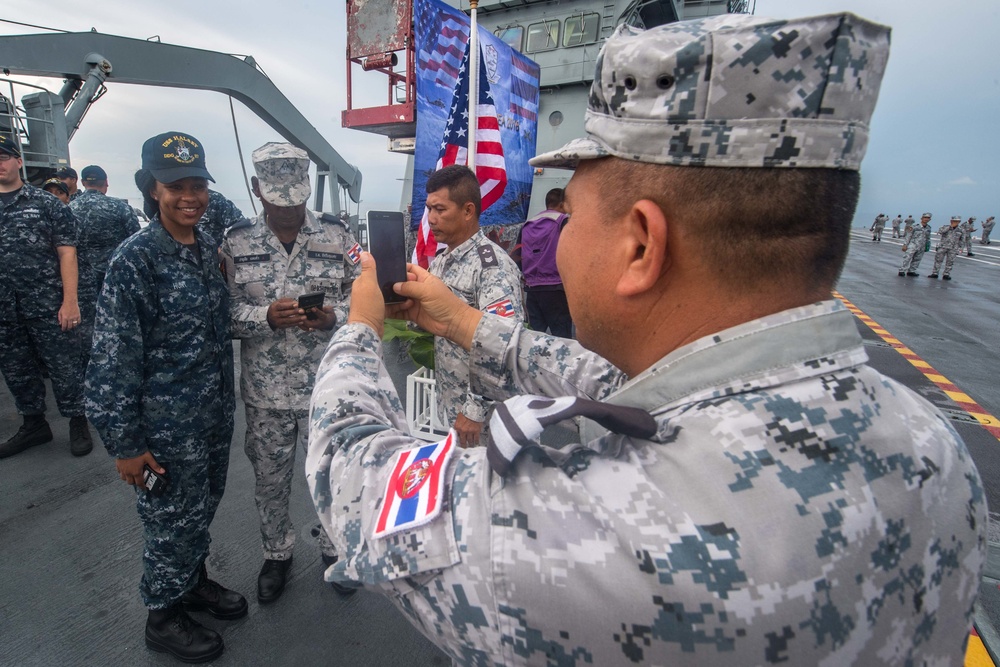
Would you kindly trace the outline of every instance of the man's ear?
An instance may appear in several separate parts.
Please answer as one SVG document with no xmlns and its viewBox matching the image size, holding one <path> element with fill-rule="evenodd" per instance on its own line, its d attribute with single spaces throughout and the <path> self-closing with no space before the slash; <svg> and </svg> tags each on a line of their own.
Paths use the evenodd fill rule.
<svg viewBox="0 0 1000 667">
<path fill-rule="evenodd" d="M 462 208 L 463 208 L 463 214 L 467 220 L 471 220 L 475 218 L 476 214 L 475 208 L 475 204 L 470 201 L 465 203 Z"/>
<path fill-rule="evenodd" d="M 259 180 L 257 176 L 251 176 L 251 185 L 253 194 L 259 198 L 261 197 L 259 186 Z"/>
<path fill-rule="evenodd" d="M 622 232 L 624 238 L 620 240 L 626 244 L 626 263 L 617 285 L 616 292 L 621 296 L 638 296 L 654 287 L 668 265 L 667 238 L 668 223 L 662 210 L 657 204 L 649 200 L 641 200 L 634 203 L 626 215 Z"/>
</svg>

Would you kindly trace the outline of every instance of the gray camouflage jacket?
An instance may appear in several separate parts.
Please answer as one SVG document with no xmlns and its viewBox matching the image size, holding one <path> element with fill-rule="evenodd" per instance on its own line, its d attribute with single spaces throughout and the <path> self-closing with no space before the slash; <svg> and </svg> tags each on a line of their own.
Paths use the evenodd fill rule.
<svg viewBox="0 0 1000 667">
<path fill-rule="evenodd" d="M 481 228 L 469 239 L 452 250 L 435 258 L 429 266 L 429 272 L 440 278 L 466 303 L 479 310 L 502 308 L 504 316 L 520 322 L 524 319 L 520 269 L 498 245 L 487 239 Z M 452 426 L 460 413 L 472 421 L 482 422 L 486 419 L 491 402 L 469 390 L 468 354 L 458 346 L 445 338 L 435 337 L 435 370 L 440 418 L 447 425 Z"/>
<path fill-rule="evenodd" d="M 903 245 L 908 250 L 916 252 L 916 250 L 924 250 L 930 241 L 933 231 L 929 224 L 925 226 L 918 224 L 904 234 Z"/>
<path fill-rule="evenodd" d="M 268 308 L 273 301 L 284 297 L 295 298 L 309 292 L 325 292 L 324 306 L 333 306 L 338 324 L 347 321 L 352 283 L 359 273 L 359 247 L 343 223 L 330 216 L 321 219 L 306 209 L 306 218 L 290 255 L 268 226 L 262 213 L 252 221 L 244 221 L 226 231 L 222 252 L 230 292 L 233 336 L 241 339 L 241 391 L 244 402 L 255 407 L 274 409 L 306 409 L 318 366 L 332 331 L 303 331 L 296 327 L 272 331 L 266 317 Z"/>
<path fill-rule="evenodd" d="M 953 228 L 949 224 L 941 227 L 938 231 L 940 239 L 937 246 L 939 249 L 952 250 L 957 250 L 961 248 L 964 242 L 965 237 L 965 233 L 961 226 Z"/>
<path fill-rule="evenodd" d="M 472 388 L 499 401 L 518 392 L 589 397 L 651 411 L 658 432 L 647 440 L 608 433 L 557 449 L 535 445 L 521 449 L 504 477 L 492 472 L 485 447 L 459 451 L 447 469 L 444 513 L 428 524 L 377 540 L 372 537 L 396 451 L 424 444 L 408 436 L 399 400 L 380 357 L 380 342 L 368 327 L 350 324 L 335 335 L 320 369 L 313 399 L 307 478 L 321 519 L 342 557 L 326 574 L 328 581 L 357 580 L 389 597 L 419 629 L 461 664 L 660 664 L 705 666 L 743 664 L 961 665 L 985 552 L 986 508 L 981 480 L 960 437 L 929 402 L 870 368 L 851 315 L 838 302 L 826 301 L 752 321 L 679 348 L 626 384 L 620 372 L 576 343 L 527 331 L 515 321 L 485 316 L 476 332 L 471 354 Z"/>
</svg>

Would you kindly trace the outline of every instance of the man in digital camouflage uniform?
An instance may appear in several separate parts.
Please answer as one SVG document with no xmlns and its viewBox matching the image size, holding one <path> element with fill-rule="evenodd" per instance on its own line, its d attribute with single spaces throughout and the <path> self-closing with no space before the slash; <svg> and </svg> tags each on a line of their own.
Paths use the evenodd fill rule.
<svg viewBox="0 0 1000 667">
<path fill-rule="evenodd" d="M 537 167 L 577 167 L 566 189 L 569 218 L 557 256 L 580 343 L 554 338 L 464 306 L 428 273 L 412 266 L 413 280 L 395 289 L 415 302 L 390 310 L 469 349 L 472 389 L 497 400 L 489 447 L 456 451 L 445 441 L 426 451 L 407 432 L 400 404 L 379 354 L 383 310 L 371 260 L 364 255 L 347 325 L 335 334 L 316 379 L 307 470 L 319 514 L 345 558 L 326 573 L 334 580 L 358 580 L 388 596 L 420 630 L 461 664 L 866 665 L 961 664 L 985 551 L 986 510 L 983 487 L 968 452 L 949 422 L 926 400 L 869 367 L 852 315 L 830 295 L 848 250 L 869 126 L 888 52 L 889 30 L 848 14 L 784 21 L 739 15 L 670 24 L 643 32 L 622 26 L 601 49 L 586 116 L 587 137 L 531 161 Z M 555 449 L 537 444 L 546 423 L 585 415 L 580 441 Z"/>
<path fill-rule="evenodd" d="M 902 249 L 904 256 L 903 262 L 898 271 L 899 276 L 915 277 L 919 275 L 917 269 L 924 254 L 930 249 L 931 237 L 933 230 L 928 226 L 932 217 L 931 213 L 925 213 L 921 215 L 920 225 L 911 227 L 904 235 Z"/>
<path fill-rule="evenodd" d="M 77 254 L 79 269 L 79 287 L 78 291 L 81 314 L 81 323 L 79 328 L 81 361 L 84 374 L 90 358 L 97 299 L 100 293 L 111 255 L 120 243 L 140 229 L 138 219 L 132 207 L 124 200 L 107 196 L 108 186 L 107 174 L 99 165 L 89 165 L 81 171 L 81 180 L 84 186 L 84 192 L 69 204 L 78 224 Z"/>
<path fill-rule="evenodd" d="M 900 238 L 900 229 L 903 221 L 901 214 L 897 214 L 897 216 L 891 221 L 892 233 L 891 238 Z"/>
<path fill-rule="evenodd" d="M 12 456 L 30 447 L 50 442 L 54 437 L 46 417 L 46 390 L 42 373 L 43 365 L 49 375 L 58 408 L 62 415 L 70 418 L 70 451 L 76 457 L 92 451 L 92 440 L 84 413 L 83 396 L 83 378 L 79 361 L 79 343 L 75 329 L 81 324 L 77 293 L 78 273 L 76 252 L 77 234 L 76 222 L 69 208 L 52 195 L 22 181 L 20 171 L 22 163 L 19 147 L 11 135 L 0 133 L 0 369 L 23 422 L 18 431 L 0 444 L 0 458 Z"/>
<path fill-rule="evenodd" d="M 951 280 L 950 274 L 954 263 L 955 258 L 964 242 L 964 232 L 960 226 L 961 220 L 960 216 L 952 216 L 949 225 L 942 226 L 938 231 L 939 239 L 935 253 L 935 258 L 932 273 L 927 277 L 937 279 L 943 262 L 944 266 L 944 272 L 942 279 L 947 281 Z"/>
<path fill-rule="evenodd" d="M 881 235 L 884 229 L 888 216 L 882 213 L 880 213 L 874 221 L 870 229 L 873 234 L 873 242 L 881 242 Z"/>
<path fill-rule="evenodd" d="M 904 221 L 904 227 L 902 235 L 904 237 L 911 232 L 915 224 L 915 220 L 909 213 L 907 217 Z"/>
<path fill-rule="evenodd" d="M 991 245 L 990 236 L 995 224 L 995 220 L 994 216 L 989 216 L 982 224 L 982 235 L 979 243 L 982 245 Z"/>
<path fill-rule="evenodd" d="M 342 221 L 331 214 L 317 215 L 305 208 L 311 192 L 308 153 L 290 144 L 269 142 L 252 153 L 255 174 L 251 185 L 264 210 L 260 215 L 229 228 L 222 247 L 232 304 L 233 335 L 241 340 L 241 390 L 246 409 L 247 430 L 245 448 L 256 475 L 255 501 L 259 512 L 265 560 L 258 579 L 258 600 L 263 603 L 275 602 L 283 591 L 292 559 L 296 533 L 289 515 L 289 502 L 297 445 L 305 449 L 308 433 L 308 405 L 317 367 L 333 331 L 346 321 L 352 282 L 359 271 L 360 248 Z M 323 309 L 304 311 L 296 301 L 300 295 L 323 291 L 325 298 Z M 328 537 L 321 531 L 320 541 L 324 559 L 332 563 L 337 555 Z"/>
<path fill-rule="evenodd" d="M 437 240 L 447 245 L 447 251 L 432 260 L 428 271 L 440 278 L 466 303 L 478 309 L 523 321 L 523 305 L 520 270 L 505 251 L 486 237 L 479 225 L 481 210 L 480 186 L 475 175 L 466 166 L 452 165 L 437 171 L 429 177 L 426 187 L 429 224 Z M 461 446 L 466 447 L 480 444 L 491 403 L 469 389 L 468 353 L 444 337 L 435 337 L 435 373 L 439 418 L 458 433 Z"/>
<path fill-rule="evenodd" d="M 976 231 L 975 225 L 976 217 L 969 217 L 961 226 L 963 233 L 962 249 L 966 255 L 970 257 L 975 256 L 972 252 L 972 236 L 974 231 Z"/>
</svg>

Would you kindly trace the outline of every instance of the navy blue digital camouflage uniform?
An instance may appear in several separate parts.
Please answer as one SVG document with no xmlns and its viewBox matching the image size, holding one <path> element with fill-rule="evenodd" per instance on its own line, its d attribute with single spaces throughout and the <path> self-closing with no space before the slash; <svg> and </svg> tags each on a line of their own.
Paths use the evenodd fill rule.
<svg viewBox="0 0 1000 667">
<path fill-rule="evenodd" d="M 158 497 L 139 490 L 136 505 L 145 532 L 144 570 L 140 590 L 145 604 L 152 609 L 167 608 L 197 583 L 200 566 L 209 551 L 209 527 L 225 489 L 235 402 L 228 291 L 215 256 L 214 242 L 198 229 L 195 234 L 203 261 L 199 262 L 191 249 L 174 240 L 155 216 L 149 226 L 125 241 L 113 255 L 98 303 L 92 357 L 87 372 L 86 411 L 113 458 L 133 458 L 149 450 L 168 475 L 170 486 L 165 494 Z"/>
<path fill-rule="evenodd" d="M 87 189 L 69 204 L 77 221 L 78 230 L 77 256 L 79 273 L 78 286 L 78 298 L 81 315 L 80 325 L 77 330 L 80 344 L 83 371 L 89 361 L 97 301 L 111 255 L 120 243 L 140 229 L 138 219 L 132 207 L 122 199 L 110 197 L 96 189 Z"/>
<path fill-rule="evenodd" d="M 223 242 L 226 230 L 246 218 L 242 212 L 233 202 L 217 191 L 209 190 L 209 202 L 204 213 L 197 226 L 211 238 L 216 252 L 211 256 L 215 257 Z"/>
<path fill-rule="evenodd" d="M 70 417 L 83 415 L 83 377 L 79 362 L 79 345 L 76 331 L 62 331 L 57 315 L 63 301 L 63 287 L 57 246 L 74 247 L 77 243 L 77 226 L 71 210 L 55 197 L 26 183 L 7 205 L 0 201 L 0 369 L 13 396 L 18 413 L 22 415 L 43 415 L 46 409 L 42 364 L 49 374 L 60 414 Z"/>
</svg>

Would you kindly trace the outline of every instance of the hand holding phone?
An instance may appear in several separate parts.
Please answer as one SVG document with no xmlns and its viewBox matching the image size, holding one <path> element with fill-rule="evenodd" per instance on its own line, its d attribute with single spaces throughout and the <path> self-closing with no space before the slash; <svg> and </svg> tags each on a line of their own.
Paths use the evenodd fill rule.
<svg viewBox="0 0 1000 667">
<path fill-rule="evenodd" d="M 306 312 L 306 318 L 310 320 L 319 319 L 315 309 L 322 309 L 325 297 L 325 292 L 311 292 L 299 296 L 297 300 L 298 307 Z"/>
<path fill-rule="evenodd" d="M 165 492 L 168 486 L 168 481 L 167 477 L 156 472 L 147 464 L 143 468 L 143 476 L 144 486 L 148 492 L 155 496 L 160 496 Z"/>
</svg>

